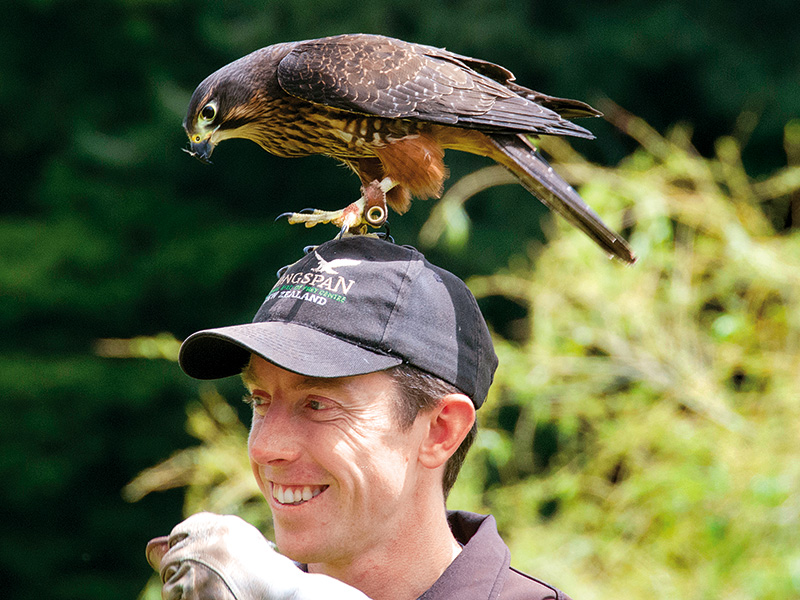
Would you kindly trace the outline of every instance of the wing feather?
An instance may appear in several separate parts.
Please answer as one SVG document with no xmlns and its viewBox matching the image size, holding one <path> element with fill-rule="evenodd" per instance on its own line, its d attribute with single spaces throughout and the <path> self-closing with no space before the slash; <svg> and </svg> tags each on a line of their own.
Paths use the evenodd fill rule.
<svg viewBox="0 0 800 600">
<path fill-rule="evenodd" d="M 554 108 L 563 106 L 572 111 L 571 116 L 597 113 L 583 103 L 549 97 L 513 83 L 513 74 L 501 66 L 451 53 L 446 50 L 375 35 L 352 34 L 299 42 L 278 65 L 278 82 L 287 93 L 312 102 L 344 110 L 390 118 L 412 119 L 500 132 L 552 133 L 593 138 L 589 131 L 564 119 L 554 110 L 543 105 L 548 99 Z M 544 103 L 537 103 L 536 98 L 546 99 Z"/>
</svg>

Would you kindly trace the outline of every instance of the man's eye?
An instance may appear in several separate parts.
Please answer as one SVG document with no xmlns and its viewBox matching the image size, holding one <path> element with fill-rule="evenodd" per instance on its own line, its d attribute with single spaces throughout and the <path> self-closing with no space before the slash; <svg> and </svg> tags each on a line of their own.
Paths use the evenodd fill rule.
<svg viewBox="0 0 800 600">
<path fill-rule="evenodd" d="M 251 394 L 247 394 L 243 396 L 242 400 L 247 404 L 254 410 L 264 409 L 268 404 L 267 399 L 261 396 Z"/>
<path fill-rule="evenodd" d="M 327 408 L 327 404 L 320 400 L 310 399 L 306 405 L 313 411 L 319 411 L 323 410 Z"/>
</svg>

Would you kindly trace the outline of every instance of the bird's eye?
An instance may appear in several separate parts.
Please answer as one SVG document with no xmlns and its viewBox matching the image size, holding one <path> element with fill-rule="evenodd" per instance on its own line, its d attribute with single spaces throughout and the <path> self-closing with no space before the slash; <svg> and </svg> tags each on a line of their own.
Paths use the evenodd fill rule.
<svg viewBox="0 0 800 600">
<path fill-rule="evenodd" d="M 207 104 L 201 111 L 200 115 L 202 119 L 210 122 L 215 118 L 216 114 L 216 107 L 212 104 Z"/>
</svg>

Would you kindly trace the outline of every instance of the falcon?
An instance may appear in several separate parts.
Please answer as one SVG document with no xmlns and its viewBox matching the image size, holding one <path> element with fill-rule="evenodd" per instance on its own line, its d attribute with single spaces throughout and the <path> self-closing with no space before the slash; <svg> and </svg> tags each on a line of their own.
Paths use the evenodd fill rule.
<svg viewBox="0 0 800 600">
<path fill-rule="evenodd" d="M 361 178 L 362 197 L 341 211 L 305 211 L 289 214 L 289 222 L 310 225 L 329 221 L 346 231 L 358 233 L 384 224 L 388 206 L 401 215 L 409 209 L 411 198 L 440 197 L 447 172 L 443 159 L 447 148 L 489 157 L 512 172 L 532 194 L 584 232 L 608 254 L 630 264 L 637 260 L 628 244 L 601 219 L 540 155 L 530 138 L 543 134 L 593 139 L 592 133 L 567 119 L 601 115 L 582 101 L 549 96 L 516 84 L 514 75 L 502 66 L 437 48 L 378 35 L 348 34 L 319 39 L 275 44 L 249 54 L 210 74 L 193 92 L 184 125 L 190 144 L 190 154 L 207 163 L 216 145 L 229 138 L 247 138 L 280 158 L 324 154 L 343 162 Z"/>
</svg>

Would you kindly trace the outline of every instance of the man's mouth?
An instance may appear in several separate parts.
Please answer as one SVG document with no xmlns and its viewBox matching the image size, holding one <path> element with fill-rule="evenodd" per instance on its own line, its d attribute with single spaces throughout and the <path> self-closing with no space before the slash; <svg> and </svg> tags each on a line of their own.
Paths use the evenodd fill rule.
<svg viewBox="0 0 800 600">
<path fill-rule="evenodd" d="M 319 486 L 315 485 L 295 486 L 285 486 L 272 482 L 272 496 L 279 504 L 296 506 L 305 503 L 321 494 L 328 487 L 327 485 Z"/>
</svg>

